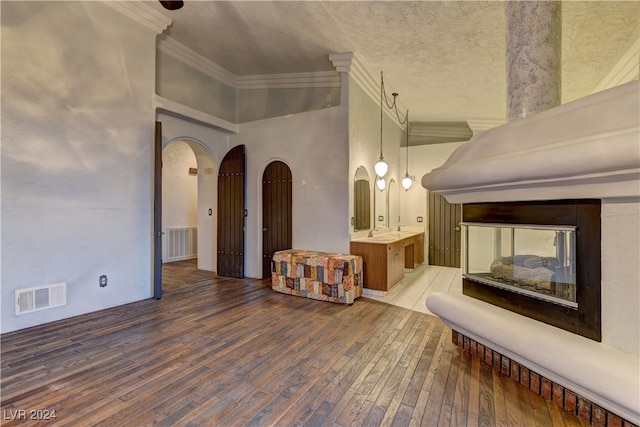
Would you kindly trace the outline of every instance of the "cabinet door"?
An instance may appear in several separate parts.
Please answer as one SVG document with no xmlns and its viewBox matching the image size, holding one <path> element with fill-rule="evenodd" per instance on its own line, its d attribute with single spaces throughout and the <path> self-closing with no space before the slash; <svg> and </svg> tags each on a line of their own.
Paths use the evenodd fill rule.
<svg viewBox="0 0 640 427">
<path fill-rule="evenodd" d="M 404 247 L 393 249 L 388 253 L 387 264 L 388 274 L 388 278 L 387 289 L 389 289 L 393 286 L 404 277 Z"/>
</svg>

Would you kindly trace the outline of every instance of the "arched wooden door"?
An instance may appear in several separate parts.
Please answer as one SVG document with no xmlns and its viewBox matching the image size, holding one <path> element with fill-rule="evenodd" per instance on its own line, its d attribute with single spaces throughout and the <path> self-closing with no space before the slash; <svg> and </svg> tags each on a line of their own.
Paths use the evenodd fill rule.
<svg viewBox="0 0 640 427">
<path fill-rule="evenodd" d="M 217 275 L 226 276 L 240 278 L 244 277 L 244 249 L 245 205 L 245 145 L 235 147 L 226 154 L 221 164 L 218 176 L 218 212 L 217 243 Z"/>
<path fill-rule="evenodd" d="M 268 165 L 263 174 L 262 185 L 262 199 L 263 213 L 262 217 L 263 229 L 263 279 L 271 276 L 271 263 L 274 252 L 292 248 L 292 176 L 290 168 L 284 163 L 280 161 L 274 161 Z"/>
</svg>

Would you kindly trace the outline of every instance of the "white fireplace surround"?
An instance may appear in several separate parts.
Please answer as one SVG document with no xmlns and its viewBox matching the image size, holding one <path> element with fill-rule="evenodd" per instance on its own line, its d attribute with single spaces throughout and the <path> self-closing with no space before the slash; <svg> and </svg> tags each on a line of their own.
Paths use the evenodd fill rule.
<svg viewBox="0 0 640 427">
<path fill-rule="evenodd" d="M 598 199 L 640 197 L 640 142 L 639 81 L 634 81 L 483 132 L 458 148 L 441 167 L 435 169 L 422 178 L 422 186 L 446 197 L 450 203 L 500 202 L 509 201 L 593 198 Z"/>
<path fill-rule="evenodd" d="M 640 83 L 634 81 L 481 133 L 456 150 L 445 163 L 422 177 L 422 185 L 429 190 L 444 195 L 450 203 L 472 203 L 574 199 L 601 199 L 602 343 L 593 341 L 460 294 L 434 295 L 427 299 L 427 307 L 452 328 L 485 344 L 523 364 L 636 424 L 640 424 L 640 102 Z"/>
</svg>

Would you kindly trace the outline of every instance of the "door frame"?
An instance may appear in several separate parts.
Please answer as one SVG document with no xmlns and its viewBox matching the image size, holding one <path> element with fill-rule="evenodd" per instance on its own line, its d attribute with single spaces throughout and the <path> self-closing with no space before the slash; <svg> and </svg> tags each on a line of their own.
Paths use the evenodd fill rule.
<svg viewBox="0 0 640 427">
<path fill-rule="evenodd" d="M 449 203 L 442 195 L 428 191 L 427 196 L 428 222 L 427 226 L 428 232 L 428 238 L 427 242 L 428 254 L 427 261 L 429 265 L 435 265 L 456 268 L 460 268 L 461 264 L 461 238 L 460 223 L 462 220 L 462 205 Z M 448 242 L 451 248 L 441 248 L 440 253 L 436 253 L 436 247 L 431 243 L 437 240 L 438 243 L 444 243 Z M 436 207 L 432 200 L 436 197 L 441 200 Z M 444 201 L 444 205 L 440 204 Z"/>
<path fill-rule="evenodd" d="M 162 299 L 162 148 L 162 123 L 158 121 L 155 122 L 154 143 L 154 208 L 153 215 L 154 219 L 153 236 L 153 291 L 155 299 Z"/>
</svg>

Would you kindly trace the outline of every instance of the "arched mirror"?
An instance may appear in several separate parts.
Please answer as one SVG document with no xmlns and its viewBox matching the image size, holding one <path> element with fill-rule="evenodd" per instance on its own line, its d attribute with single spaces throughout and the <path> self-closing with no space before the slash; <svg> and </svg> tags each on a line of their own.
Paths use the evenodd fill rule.
<svg viewBox="0 0 640 427">
<path fill-rule="evenodd" d="M 387 221 L 388 216 L 387 207 L 387 196 L 388 194 L 387 189 L 388 185 L 384 180 L 384 184 L 378 185 L 378 181 L 376 183 L 374 201 L 374 206 L 375 228 L 387 227 L 388 222 Z M 384 179 L 382 178 L 376 178 L 379 179 Z"/>
<path fill-rule="evenodd" d="M 361 166 L 356 170 L 354 182 L 354 231 L 369 230 L 371 227 L 371 186 L 368 173 L 364 166 Z"/>
<path fill-rule="evenodd" d="M 389 183 L 388 190 L 388 222 L 388 226 L 395 230 L 399 226 L 399 195 L 397 182 L 392 178 Z"/>
</svg>

